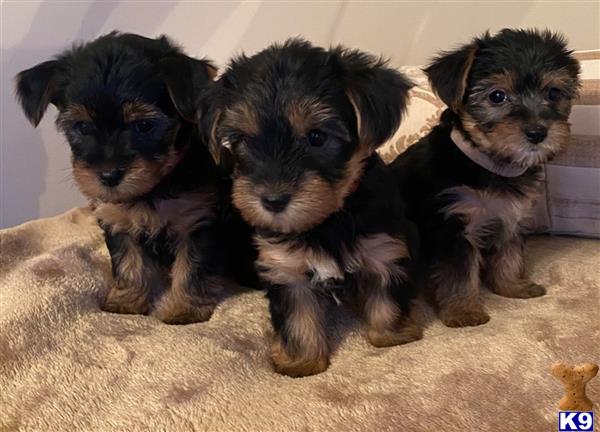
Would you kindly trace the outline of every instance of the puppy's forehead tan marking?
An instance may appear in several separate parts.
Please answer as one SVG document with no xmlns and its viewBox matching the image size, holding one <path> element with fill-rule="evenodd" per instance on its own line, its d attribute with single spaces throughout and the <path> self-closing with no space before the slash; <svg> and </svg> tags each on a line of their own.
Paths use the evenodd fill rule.
<svg viewBox="0 0 600 432">
<path fill-rule="evenodd" d="M 256 136 L 260 133 L 260 124 L 258 114 L 255 108 L 250 104 L 246 102 L 241 102 L 227 109 L 224 116 L 224 122 L 227 126 L 240 131 L 247 135 Z"/>
<path fill-rule="evenodd" d="M 74 103 L 68 105 L 62 116 L 66 120 L 76 122 L 80 121 L 85 122 L 92 122 L 95 115 L 93 111 L 82 104 Z"/>
<path fill-rule="evenodd" d="M 296 135 L 301 136 L 305 135 L 312 129 L 316 128 L 321 124 L 330 118 L 333 114 L 333 110 L 327 105 L 323 103 L 316 98 L 303 98 L 292 101 L 290 104 L 287 111 L 287 118 Z"/>
<path fill-rule="evenodd" d="M 130 102 L 125 102 L 122 106 L 122 113 L 124 121 L 128 123 L 136 120 L 160 117 L 164 115 L 158 108 L 151 104 L 145 102 L 139 101 L 132 101 Z"/>
<path fill-rule="evenodd" d="M 547 88 L 556 87 L 560 89 L 570 89 L 573 85 L 573 79 L 566 69 L 559 69 L 557 70 L 549 71 L 542 74 L 540 78 L 540 88 Z"/>
<path fill-rule="evenodd" d="M 499 73 L 488 76 L 484 81 L 491 86 L 496 86 L 501 88 L 512 92 L 516 92 L 517 88 L 516 84 L 517 78 L 513 71 L 505 71 L 500 73 Z"/>
</svg>

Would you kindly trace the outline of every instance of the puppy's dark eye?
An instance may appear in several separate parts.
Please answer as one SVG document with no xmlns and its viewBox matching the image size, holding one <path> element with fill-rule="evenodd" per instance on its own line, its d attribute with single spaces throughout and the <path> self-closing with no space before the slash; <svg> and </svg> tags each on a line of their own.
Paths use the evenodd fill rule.
<svg viewBox="0 0 600 432">
<path fill-rule="evenodd" d="M 311 130 L 307 135 L 307 139 L 309 144 L 312 146 L 316 147 L 320 147 L 326 142 L 328 137 L 326 133 L 319 130 Z"/>
<path fill-rule="evenodd" d="M 557 88 L 550 88 L 548 91 L 548 99 L 551 101 L 555 102 L 561 99 L 562 97 L 562 91 Z"/>
<path fill-rule="evenodd" d="M 95 130 L 95 128 L 93 124 L 88 122 L 79 121 L 74 124 L 73 128 L 82 135 L 87 136 L 92 134 Z"/>
<path fill-rule="evenodd" d="M 149 132 L 154 129 L 154 125 L 151 121 L 145 120 L 138 120 L 133 123 L 133 125 L 134 129 L 138 132 L 144 134 Z"/>
<path fill-rule="evenodd" d="M 489 94 L 489 98 L 492 103 L 496 104 L 500 104 L 506 101 L 507 100 L 507 96 L 505 92 L 501 90 L 494 90 Z"/>
</svg>

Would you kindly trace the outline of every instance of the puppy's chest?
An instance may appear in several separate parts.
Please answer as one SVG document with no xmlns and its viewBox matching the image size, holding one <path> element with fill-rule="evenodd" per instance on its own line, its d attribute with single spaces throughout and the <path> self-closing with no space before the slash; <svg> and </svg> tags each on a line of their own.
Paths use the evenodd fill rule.
<svg viewBox="0 0 600 432">
<path fill-rule="evenodd" d="M 445 217 L 458 216 L 465 224 L 465 234 L 474 239 L 480 239 L 497 231 L 509 236 L 517 234 L 522 228 L 524 220 L 531 216 L 532 210 L 535 200 L 539 193 L 539 182 L 522 189 L 517 192 L 500 191 L 489 188 L 481 189 L 475 189 L 464 185 L 445 189 L 439 196 L 450 203 L 440 209 Z"/>
<path fill-rule="evenodd" d="M 165 231 L 172 235 L 184 236 L 205 224 L 211 223 L 217 212 L 217 195 L 211 191 L 183 193 L 171 198 L 158 198 L 148 201 L 129 203 L 101 203 L 94 210 L 95 215 L 104 225 L 108 225 L 113 233 L 127 233 L 135 237 L 143 236 L 153 238 Z"/>
<path fill-rule="evenodd" d="M 259 249 L 258 268 L 261 275 L 271 283 L 280 284 L 310 283 L 315 288 L 343 286 L 348 275 L 364 273 L 391 273 L 399 260 L 410 256 L 404 239 L 384 233 L 378 233 L 357 238 L 351 247 L 342 245 L 335 254 L 329 253 L 320 247 L 286 241 L 275 241 L 271 239 L 257 238 L 257 244 Z"/>
</svg>

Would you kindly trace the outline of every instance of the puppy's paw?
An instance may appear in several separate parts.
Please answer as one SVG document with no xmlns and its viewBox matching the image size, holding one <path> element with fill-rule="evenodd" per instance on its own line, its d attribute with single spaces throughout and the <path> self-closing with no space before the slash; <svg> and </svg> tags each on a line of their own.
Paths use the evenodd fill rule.
<svg viewBox="0 0 600 432">
<path fill-rule="evenodd" d="M 419 340 L 423 337 L 423 333 L 422 328 L 415 324 L 408 324 L 394 331 L 371 328 L 367 329 L 367 339 L 374 347 L 387 347 L 405 344 L 408 343 Z"/>
<path fill-rule="evenodd" d="M 195 300 L 174 298 L 167 293 L 156 306 L 150 315 L 168 324 L 181 325 L 207 321 L 209 320 L 216 306 L 214 302 L 210 301 L 200 302 Z"/>
<path fill-rule="evenodd" d="M 271 358 L 276 372 L 292 377 L 300 377 L 314 375 L 322 372 L 327 369 L 329 362 L 327 355 L 322 355 L 315 358 L 311 358 L 299 357 L 295 358 L 289 354 L 280 339 L 276 339 L 271 346 Z"/>
<path fill-rule="evenodd" d="M 108 293 L 104 301 L 100 306 L 103 311 L 114 313 L 127 314 L 147 314 L 149 310 L 149 303 L 147 294 L 144 290 L 129 288 L 124 288 L 113 286 Z"/>
<path fill-rule="evenodd" d="M 487 323 L 491 318 L 481 306 L 480 308 L 473 308 L 469 309 L 463 308 L 450 308 L 440 311 L 440 318 L 446 326 L 455 328 L 457 327 L 478 326 Z"/>
<path fill-rule="evenodd" d="M 525 281 L 522 283 L 505 289 L 498 292 L 498 294 L 505 297 L 514 298 L 519 298 L 524 299 L 542 296 L 546 294 L 546 288 L 538 284 L 529 281 Z"/>
</svg>

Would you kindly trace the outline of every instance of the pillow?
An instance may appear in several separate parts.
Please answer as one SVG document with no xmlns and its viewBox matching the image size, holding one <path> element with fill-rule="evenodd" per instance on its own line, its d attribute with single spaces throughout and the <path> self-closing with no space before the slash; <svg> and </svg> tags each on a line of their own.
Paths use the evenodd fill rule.
<svg viewBox="0 0 600 432">
<path fill-rule="evenodd" d="M 398 69 L 416 84 L 409 92 L 409 100 L 407 106 L 407 112 L 400 126 L 394 135 L 378 149 L 378 153 L 386 163 L 390 163 L 401 153 L 429 132 L 438 122 L 440 116 L 446 107 L 444 103 L 436 96 L 429 85 L 428 80 L 421 68 L 416 66 L 406 66 Z"/>
<path fill-rule="evenodd" d="M 535 208 L 531 228 L 533 232 L 543 233 L 564 234 L 600 238 L 600 50 L 575 52 L 574 56 L 580 61 L 582 69 L 582 86 L 580 97 L 575 101 L 570 119 L 572 136 L 567 150 L 545 166 L 545 188 Z M 445 106 L 431 90 L 426 76 L 419 67 L 408 66 L 400 68 L 416 85 L 411 91 L 406 116 L 396 133 L 378 151 L 386 163 L 390 162 L 407 148 L 429 132 L 436 124 Z"/>
<path fill-rule="evenodd" d="M 593 237 L 600 238 L 600 50 L 575 52 L 574 56 L 580 61 L 582 72 L 582 86 L 579 99 L 575 101 L 570 119 L 571 125 L 571 141 L 567 150 L 546 165 L 546 205 L 549 222 L 548 232 L 553 233 Z"/>
</svg>

